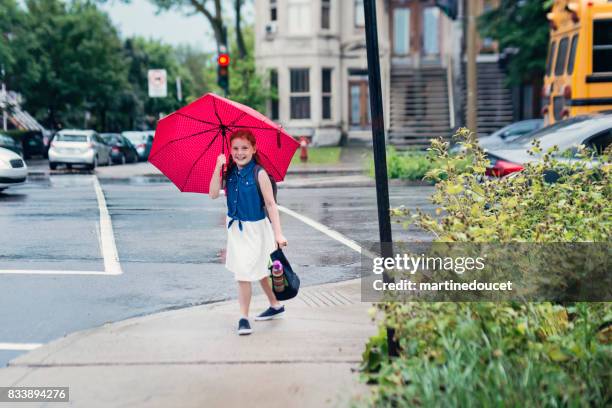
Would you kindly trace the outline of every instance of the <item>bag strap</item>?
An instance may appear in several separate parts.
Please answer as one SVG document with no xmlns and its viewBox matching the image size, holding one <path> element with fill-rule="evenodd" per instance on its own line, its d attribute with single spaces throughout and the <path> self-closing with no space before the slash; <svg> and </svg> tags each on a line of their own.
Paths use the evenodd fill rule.
<svg viewBox="0 0 612 408">
<path fill-rule="evenodd" d="M 265 209 L 265 203 L 258 178 L 259 171 L 263 168 L 259 165 L 255 163 L 254 170 L 254 176 L 256 185 L 260 199 L 263 208 L 264 207 Z"/>
</svg>

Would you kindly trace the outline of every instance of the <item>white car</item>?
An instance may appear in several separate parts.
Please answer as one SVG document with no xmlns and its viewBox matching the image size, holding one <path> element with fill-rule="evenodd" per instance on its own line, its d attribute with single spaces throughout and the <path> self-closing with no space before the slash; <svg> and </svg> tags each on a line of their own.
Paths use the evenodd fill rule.
<svg viewBox="0 0 612 408">
<path fill-rule="evenodd" d="M 1 191 L 11 186 L 22 184 L 26 181 L 27 175 L 27 165 L 19 155 L 10 150 L 4 148 L 0 148 L 0 191 Z"/>
<path fill-rule="evenodd" d="M 58 165 L 64 164 L 70 167 L 73 165 L 84 165 L 92 170 L 100 164 L 112 165 L 111 154 L 112 147 L 105 142 L 94 130 L 77 130 L 65 129 L 57 133 L 53 139 L 48 153 L 50 170 L 56 169 Z"/>
</svg>

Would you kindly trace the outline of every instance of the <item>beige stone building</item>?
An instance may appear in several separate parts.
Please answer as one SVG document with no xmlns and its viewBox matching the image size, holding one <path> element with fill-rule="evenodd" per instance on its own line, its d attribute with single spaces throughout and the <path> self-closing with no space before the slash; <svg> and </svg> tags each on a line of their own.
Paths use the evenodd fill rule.
<svg viewBox="0 0 612 408">
<path fill-rule="evenodd" d="M 270 102 L 268 115 L 280 123 L 294 136 L 308 136 L 316 145 L 338 144 L 342 137 L 371 139 L 370 126 L 366 50 L 364 27 L 363 0 L 255 0 L 255 53 L 257 68 L 269 75 L 272 86 L 276 87 L 278 98 Z M 431 136 L 446 135 L 462 121 L 463 91 L 462 19 L 451 20 L 436 7 L 434 0 L 380 0 L 376 2 L 381 73 L 386 132 L 391 142 L 399 146 L 426 144 Z M 482 49 L 492 46 L 483 40 Z M 490 2 L 482 0 L 482 8 Z M 487 59 L 496 62 L 496 56 Z"/>
</svg>

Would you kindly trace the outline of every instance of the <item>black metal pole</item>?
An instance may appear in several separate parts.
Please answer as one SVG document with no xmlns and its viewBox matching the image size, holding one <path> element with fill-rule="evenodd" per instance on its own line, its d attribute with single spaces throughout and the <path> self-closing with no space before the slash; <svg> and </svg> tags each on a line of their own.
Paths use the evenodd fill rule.
<svg viewBox="0 0 612 408">
<path fill-rule="evenodd" d="M 370 106 L 371 112 L 375 173 L 381 254 L 384 257 L 393 257 L 392 234 L 389 207 L 389 198 L 385 140 L 383 106 L 381 84 L 380 65 L 377 33 L 376 0 L 364 0 L 365 29 L 367 52 Z M 394 329 L 387 327 L 387 340 L 389 356 L 398 356 L 397 344 L 394 338 Z M 390 282 L 394 279 L 384 272 L 383 276 L 384 282 Z"/>
</svg>

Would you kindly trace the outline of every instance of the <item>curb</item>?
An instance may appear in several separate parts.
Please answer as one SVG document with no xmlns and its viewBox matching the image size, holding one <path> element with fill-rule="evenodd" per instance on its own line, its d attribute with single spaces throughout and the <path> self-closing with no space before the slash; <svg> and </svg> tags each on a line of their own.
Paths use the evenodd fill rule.
<svg viewBox="0 0 612 408">
<path fill-rule="evenodd" d="M 327 182 L 323 181 L 318 181 L 310 183 L 306 182 L 301 183 L 297 180 L 289 184 L 279 183 L 278 187 L 283 189 L 302 188 L 328 188 L 351 187 L 371 187 L 376 185 L 374 178 L 366 181 L 349 182 L 340 180 L 336 180 Z M 354 169 L 346 170 L 319 169 L 317 170 L 310 170 L 306 172 L 288 172 L 289 175 L 319 175 L 342 176 L 349 176 L 363 174 L 363 171 Z M 147 174 L 117 177 L 103 174 L 97 174 L 99 179 L 120 180 L 129 180 L 135 178 L 144 178 L 153 180 L 157 182 L 170 182 L 164 174 L 152 173 Z M 416 187 L 435 186 L 431 182 L 420 180 L 412 180 L 390 179 L 389 186 L 412 186 Z M 52 173 L 43 171 L 32 171 L 27 174 L 35 178 L 40 177 L 47 177 Z M 55 175 L 72 174 L 70 173 L 53 173 Z"/>
<path fill-rule="evenodd" d="M 333 168 L 321 168 L 319 169 L 298 169 L 288 170 L 287 175 L 307 175 L 330 174 L 341 174 L 350 175 L 361 174 L 365 173 L 365 170 L 361 168 L 348 168 L 344 169 L 340 168 L 337 169 Z"/>
<path fill-rule="evenodd" d="M 376 184 L 374 179 L 354 181 L 344 181 L 340 179 L 330 181 L 323 181 L 319 180 L 311 182 L 305 181 L 291 181 L 286 184 L 282 182 L 278 184 L 278 189 L 312 188 L 328 188 L 351 187 L 374 187 Z M 146 174 L 138 176 L 128 177 L 115 177 L 102 175 L 98 174 L 98 178 L 102 180 L 129 180 L 136 177 L 149 179 L 156 182 L 171 182 L 164 175 L 158 174 Z M 390 186 L 397 186 L 401 187 L 408 186 L 419 187 L 431 186 L 435 185 L 427 181 L 417 180 L 406 180 L 392 179 L 388 181 Z M 327 174 L 331 173 L 323 173 Z"/>
</svg>

